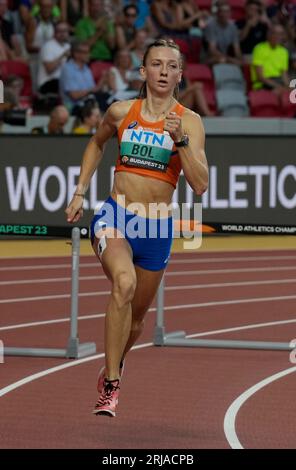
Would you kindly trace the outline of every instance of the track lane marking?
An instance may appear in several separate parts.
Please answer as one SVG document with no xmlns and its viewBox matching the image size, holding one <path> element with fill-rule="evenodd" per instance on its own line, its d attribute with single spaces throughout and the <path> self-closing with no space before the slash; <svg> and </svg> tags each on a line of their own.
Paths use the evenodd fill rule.
<svg viewBox="0 0 296 470">
<path fill-rule="evenodd" d="M 170 286 L 166 287 L 166 290 L 190 289 L 197 288 L 220 287 L 245 286 L 250 285 L 279 284 L 296 282 L 296 278 L 287 278 L 285 279 L 270 279 L 258 281 L 243 281 L 233 282 L 219 283 L 199 284 L 180 286 Z M 63 278 L 56 278 L 32 279 L 13 281 L 0 281 L 0 286 L 13 285 L 22 285 L 36 283 L 47 283 L 70 282 L 72 277 L 65 277 Z M 104 279 L 107 281 L 109 280 L 104 276 L 81 276 L 78 281 L 84 281 Z"/>
<path fill-rule="evenodd" d="M 209 263 L 215 263 L 219 262 L 223 263 L 238 262 L 247 261 L 245 262 L 254 261 L 272 261 L 291 260 L 296 259 L 296 256 L 281 255 L 279 256 L 265 256 L 227 257 L 216 257 L 218 258 L 210 257 L 203 257 L 195 259 L 190 259 L 186 258 L 180 259 L 171 259 L 170 264 L 191 264 L 198 263 L 196 264 Z M 31 270 L 48 269 L 71 268 L 71 263 L 59 263 L 61 264 L 30 265 L 24 266 L 23 264 L 19 265 L 9 266 L 6 267 L 2 266 L 0 267 L 0 271 Z M 97 267 L 101 268 L 100 263 L 96 262 L 82 263 L 84 262 L 80 263 L 80 267 L 84 268 L 89 267 Z M 94 255 L 89 255 L 89 257 L 94 257 Z M 0 258 L 0 263 L 2 259 L 6 259 L 4 258 Z M 33 257 L 28 259 L 34 259 Z"/>
<path fill-rule="evenodd" d="M 252 396 L 260 390 L 271 383 L 296 371 L 296 366 L 286 369 L 268 377 L 257 383 L 245 391 L 238 397 L 235 399 L 227 410 L 224 419 L 223 427 L 226 438 L 229 444 L 232 449 L 244 449 L 237 435 L 235 425 L 236 419 L 239 411 L 244 403 Z"/>
</svg>

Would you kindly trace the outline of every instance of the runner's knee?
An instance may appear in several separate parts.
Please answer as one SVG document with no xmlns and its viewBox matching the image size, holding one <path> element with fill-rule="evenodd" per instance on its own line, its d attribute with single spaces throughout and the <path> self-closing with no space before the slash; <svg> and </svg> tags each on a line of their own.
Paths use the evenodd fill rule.
<svg viewBox="0 0 296 470">
<path fill-rule="evenodd" d="M 125 271 L 126 272 L 121 272 L 116 275 L 114 280 L 112 293 L 115 299 L 119 306 L 121 306 L 132 301 L 135 292 L 136 286 L 136 275 L 130 271 L 130 273 Z"/>
</svg>

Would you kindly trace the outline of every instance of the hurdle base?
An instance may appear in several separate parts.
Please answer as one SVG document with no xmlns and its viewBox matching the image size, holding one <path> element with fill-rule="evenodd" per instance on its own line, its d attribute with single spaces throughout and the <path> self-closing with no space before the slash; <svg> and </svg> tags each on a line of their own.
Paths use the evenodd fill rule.
<svg viewBox="0 0 296 470">
<path fill-rule="evenodd" d="M 38 348 L 4 347 L 3 356 L 16 356 L 39 357 L 66 358 L 76 359 L 88 356 L 94 354 L 96 351 L 96 347 L 95 343 L 85 343 L 81 344 L 75 349 L 74 348 L 69 351 L 69 349 L 42 348 Z"/>
<path fill-rule="evenodd" d="M 181 332 L 175 332 L 177 333 L 166 334 L 163 340 L 163 346 L 197 347 L 202 348 L 210 348 L 233 349 L 267 350 L 282 351 L 291 351 L 296 347 L 288 343 L 272 342 L 252 341 L 230 340 L 224 340 L 196 339 L 186 338 L 184 334 L 182 339 L 179 334 Z"/>
<path fill-rule="evenodd" d="M 183 331 L 178 331 L 170 333 L 165 334 L 165 330 L 164 327 L 156 326 L 154 330 L 154 345 L 157 346 L 164 346 L 166 342 L 170 337 L 170 339 L 179 338 L 185 338 L 187 334 Z"/>
<path fill-rule="evenodd" d="M 66 352 L 66 357 L 69 358 L 80 358 L 88 356 L 96 353 L 96 344 L 94 343 L 85 343 L 79 344 L 79 339 L 77 338 L 70 338 L 68 342 L 68 346 Z"/>
</svg>

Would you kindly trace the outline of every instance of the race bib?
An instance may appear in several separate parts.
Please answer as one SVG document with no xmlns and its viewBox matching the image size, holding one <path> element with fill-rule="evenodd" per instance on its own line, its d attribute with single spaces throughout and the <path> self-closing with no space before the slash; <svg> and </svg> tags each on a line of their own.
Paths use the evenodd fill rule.
<svg viewBox="0 0 296 470">
<path fill-rule="evenodd" d="M 169 134 L 165 134 L 157 133 L 140 129 L 125 129 L 122 136 L 120 147 L 120 152 L 121 164 L 129 166 L 144 168 L 157 171 L 166 172 L 173 146 L 174 143 Z"/>
</svg>

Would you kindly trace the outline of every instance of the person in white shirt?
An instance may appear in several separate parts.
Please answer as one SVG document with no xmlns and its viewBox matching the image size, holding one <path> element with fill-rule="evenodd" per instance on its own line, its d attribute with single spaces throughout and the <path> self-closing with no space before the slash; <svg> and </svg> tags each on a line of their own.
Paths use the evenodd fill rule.
<svg viewBox="0 0 296 470">
<path fill-rule="evenodd" d="M 42 47 L 39 56 L 37 80 L 38 91 L 44 94 L 51 93 L 59 94 L 59 80 L 62 66 L 66 62 L 67 58 L 70 54 L 69 31 L 69 25 L 65 22 L 60 22 L 55 25 L 55 31 L 54 38 L 46 42 Z"/>
</svg>

